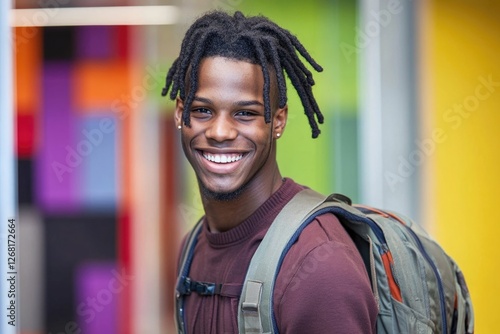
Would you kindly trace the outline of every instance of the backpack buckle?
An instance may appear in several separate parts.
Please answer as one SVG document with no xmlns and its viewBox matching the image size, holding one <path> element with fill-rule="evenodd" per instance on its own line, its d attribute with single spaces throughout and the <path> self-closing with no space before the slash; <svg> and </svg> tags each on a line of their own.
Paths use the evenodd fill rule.
<svg viewBox="0 0 500 334">
<path fill-rule="evenodd" d="M 206 282 L 201 282 L 193 281 L 188 277 L 181 277 L 177 286 L 177 292 L 178 296 L 182 296 L 189 295 L 193 292 L 197 293 L 199 295 L 203 296 L 212 295 L 220 293 L 221 284 L 210 283 Z"/>
<path fill-rule="evenodd" d="M 193 291 L 202 296 L 211 295 L 217 294 L 216 293 L 216 284 L 214 283 L 200 282 L 192 282 L 192 286 L 191 287 L 192 291 Z"/>
</svg>

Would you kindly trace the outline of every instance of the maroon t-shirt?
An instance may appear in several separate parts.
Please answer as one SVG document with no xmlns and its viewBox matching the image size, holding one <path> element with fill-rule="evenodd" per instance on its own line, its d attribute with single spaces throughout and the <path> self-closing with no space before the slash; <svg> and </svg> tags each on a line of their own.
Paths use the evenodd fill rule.
<svg viewBox="0 0 500 334">
<path fill-rule="evenodd" d="M 354 244 L 335 216 L 330 213 L 318 217 L 303 230 L 298 240 L 290 249 L 284 260 L 275 285 L 273 305 L 278 328 L 280 333 L 312 334 L 317 333 L 371 333 L 375 331 L 377 307 L 363 262 Z M 238 333 L 237 314 L 240 289 L 243 283 L 250 260 L 277 214 L 295 194 L 305 188 L 286 178 L 284 184 L 260 207 L 247 219 L 233 229 L 220 233 L 211 233 L 205 223 L 199 237 L 189 275 L 192 280 L 204 282 L 221 283 L 228 287 L 221 295 L 203 296 L 193 293 L 185 297 L 186 332 L 205 334 Z"/>
</svg>

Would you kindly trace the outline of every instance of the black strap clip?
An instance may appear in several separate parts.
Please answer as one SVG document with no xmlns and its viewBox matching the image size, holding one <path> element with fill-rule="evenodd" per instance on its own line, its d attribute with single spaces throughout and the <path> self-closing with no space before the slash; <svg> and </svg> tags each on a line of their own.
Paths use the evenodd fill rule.
<svg viewBox="0 0 500 334">
<path fill-rule="evenodd" d="M 179 295 L 189 295 L 194 292 L 202 296 L 205 296 L 219 294 L 221 289 L 221 284 L 212 283 L 206 282 L 201 282 L 193 281 L 188 277 L 184 276 L 180 278 L 177 289 Z"/>
</svg>

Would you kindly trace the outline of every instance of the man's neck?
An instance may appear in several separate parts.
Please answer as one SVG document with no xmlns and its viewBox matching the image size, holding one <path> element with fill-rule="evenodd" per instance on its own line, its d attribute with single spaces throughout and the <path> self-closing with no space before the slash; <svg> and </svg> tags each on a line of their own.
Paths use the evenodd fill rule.
<svg viewBox="0 0 500 334">
<path fill-rule="evenodd" d="M 252 214 L 279 189 L 283 182 L 281 175 L 278 172 L 272 182 L 260 187 L 258 186 L 249 185 L 243 192 L 233 199 L 225 201 L 218 200 L 202 195 L 202 201 L 204 208 L 207 221 L 211 232 L 216 233 L 226 231 L 237 226 Z"/>
</svg>

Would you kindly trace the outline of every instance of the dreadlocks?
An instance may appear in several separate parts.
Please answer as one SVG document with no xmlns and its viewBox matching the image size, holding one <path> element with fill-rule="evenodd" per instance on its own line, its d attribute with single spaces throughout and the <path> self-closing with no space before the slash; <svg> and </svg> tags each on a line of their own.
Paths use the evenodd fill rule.
<svg viewBox="0 0 500 334">
<path fill-rule="evenodd" d="M 274 69 L 277 79 L 279 108 L 283 108 L 287 101 L 284 73 L 285 70 L 300 98 L 310 125 L 312 129 L 312 137 L 317 138 L 320 132 L 317 122 L 323 123 L 323 116 L 319 109 L 312 92 L 314 81 L 311 73 L 300 60 L 296 51 L 318 72 L 324 70 L 310 55 L 294 35 L 263 16 L 245 17 L 239 10 L 232 16 L 220 11 L 215 11 L 198 18 L 187 31 L 182 43 L 179 57 L 173 63 L 166 76 L 166 84 L 162 91 L 162 96 L 166 96 L 171 86 L 170 97 L 173 101 L 179 95 L 184 102 L 184 107 L 182 119 L 186 126 L 190 126 L 190 115 L 189 110 L 197 89 L 199 63 L 205 57 L 219 56 L 237 60 L 247 61 L 261 66 L 264 80 L 264 93 L 265 120 L 268 124 L 271 120 L 270 89 L 270 79 L 269 66 Z"/>
</svg>

